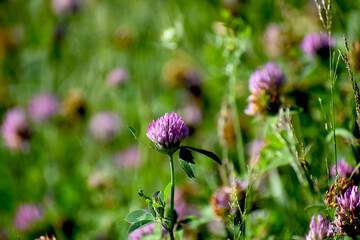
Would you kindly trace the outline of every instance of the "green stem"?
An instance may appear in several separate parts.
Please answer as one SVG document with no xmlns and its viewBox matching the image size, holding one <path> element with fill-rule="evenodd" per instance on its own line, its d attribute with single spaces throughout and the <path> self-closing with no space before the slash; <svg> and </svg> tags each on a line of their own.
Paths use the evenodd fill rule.
<svg viewBox="0 0 360 240">
<path fill-rule="evenodd" d="M 234 122 L 236 141 L 236 145 L 238 157 L 240 168 L 241 173 L 245 173 L 246 171 L 245 153 L 243 144 L 243 140 L 240 123 L 238 109 L 236 102 L 236 82 L 235 73 L 232 74 L 234 75 L 230 77 L 230 80 L 231 96 L 230 96 L 232 108 L 234 115 Z"/>
<path fill-rule="evenodd" d="M 330 74 L 331 92 L 331 98 L 332 118 L 332 124 L 333 140 L 334 148 L 335 168 L 335 173 L 336 177 L 335 184 L 336 191 L 338 192 L 337 187 L 338 176 L 337 159 L 337 146 L 336 139 L 335 120 L 335 116 L 334 97 L 334 77 L 332 71 L 332 54 L 331 47 L 329 47 L 329 65 L 330 71 L 329 76 Z M 328 38 L 329 46 L 331 46 L 331 32 L 329 27 L 328 32 L 329 37 Z"/>
<path fill-rule="evenodd" d="M 350 177 L 349 176 L 349 180 L 351 180 L 353 176 L 359 168 L 360 166 L 360 162 L 353 171 Z"/>
<path fill-rule="evenodd" d="M 175 222 L 174 215 L 174 202 L 175 184 L 174 167 L 173 160 L 173 156 L 171 153 L 169 156 L 170 163 L 171 177 L 171 207 L 170 212 L 171 228 L 169 232 L 170 238 L 171 240 L 175 240 L 173 230 Z"/>
</svg>

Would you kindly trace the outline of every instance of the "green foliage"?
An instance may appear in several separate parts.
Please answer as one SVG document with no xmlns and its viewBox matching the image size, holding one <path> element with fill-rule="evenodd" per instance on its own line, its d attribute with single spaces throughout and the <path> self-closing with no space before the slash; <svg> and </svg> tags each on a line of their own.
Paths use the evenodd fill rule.
<svg viewBox="0 0 360 240">
<path fill-rule="evenodd" d="M 195 164 L 190 163 L 181 159 L 179 159 L 180 164 L 184 171 L 185 171 L 189 178 L 195 178 Z"/>
<path fill-rule="evenodd" d="M 128 229 L 128 234 L 129 234 L 136 230 L 144 227 L 150 224 L 155 223 L 155 221 L 153 220 L 142 220 L 137 222 L 136 222 L 130 226 L 129 231 Z"/>
<path fill-rule="evenodd" d="M 126 221 L 130 223 L 134 223 L 145 220 L 154 220 L 153 216 L 147 211 L 145 210 L 136 210 L 132 212 L 125 218 L 125 222 Z"/>
<path fill-rule="evenodd" d="M 220 165 L 221 165 L 221 160 L 216 156 L 217 155 L 209 151 L 205 150 L 192 147 L 188 146 L 183 146 L 185 147 L 181 147 L 183 148 L 198 152 L 199 153 L 200 153 L 214 160 L 215 161 Z"/>
</svg>

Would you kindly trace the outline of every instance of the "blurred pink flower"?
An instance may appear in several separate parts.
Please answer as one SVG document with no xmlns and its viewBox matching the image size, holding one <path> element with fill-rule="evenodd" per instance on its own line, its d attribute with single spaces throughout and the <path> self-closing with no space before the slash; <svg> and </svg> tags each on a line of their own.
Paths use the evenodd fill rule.
<svg viewBox="0 0 360 240">
<path fill-rule="evenodd" d="M 139 166 L 141 162 L 140 154 L 139 153 L 138 148 L 136 145 L 132 145 L 127 148 L 123 150 L 116 153 L 115 156 L 115 161 L 116 163 L 120 168 L 131 169 L 135 168 Z"/>
<path fill-rule="evenodd" d="M 55 14 L 60 16 L 64 15 L 68 15 L 78 11 L 81 6 L 81 1 L 79 0 L 52 0 L 52 9 Z"/>
<path fill-rule="evenodd" d="M 19 107 L 14 107 L 6 112 L 3 121 L 1 128 L 2 135 L 4 140 L 7 147 L 11 149 L 20 149 L 24 147 L 28 144 L 28 140 L 30 137 L 30 133 L 24 110 Z"/>
<path fill-rule="evenodd" d="M 35 96 L 30 102 L 28 106 L 29 115 L 35 122 L 42 123 L 48 120 L 52 117 L 58 112 L 59 108 L 59 104 L 57 99 L 54 95 L 46 93 L 42 93 Z"/>
<path fill-rule="evenodd" d="M 183 116 L 184 121 L 190 126 L 195 127 L 199 125 L 203 119 L 203 115 L 201 110 L 199 106 L 197 104 L 191 103 L 186 105 L 180 110 L 182 116 Z"/>
<path fill-rule="evenodd" d="M 186 202 L 186 199 L 190 197 L 186 196 L 186 192 L 182 191 L 183 190 L 176 189 L 175 192 L 174 200 L 176 213 L 177 213 L 177 221 L 178 221 L 185 217 L 190 216 L 194 216 L 198 215 L 198 211 L 194 205 L 190 205 L 190 204 Z"/>
<path fill-rule="evenodd" d="M 257 166 L 257 165 L 259 162 L 260 157 L 261 153 L 262 150 L 265 145 L 265 141 L 261 139 L 256 139 L 246 145 L 246 149 L 247 153 L 250 157 L 250 165 L 253 167 Z"/>
<path fill-rule="evenodd" d="M 338 173 L 339 177 L 342 178 L 349 178 L 356 167 L 354 166 L 349 165 L 344 159 L 339 159 L 337 163 Z M 330 172 L 331 176 L 335 178 L 336 177 L 335 170 L 335 164 L 333 164 L 333 165 Z M 357 170 L 354 175 L 357 175 L 359 172 L 359 170 Z"/>
<path fill-rule="evenodd" d="M 89 129 L 92 136 L 97 140 L 103 142 L 109 142 L 113 140 L 117 135 L 119 131 L 120 127 L 120 119 L 118 115 L 116 113 L 112 112 L 100 112 L 91 117 L 90 121 L 89 122 Z"/>
<path fill-rule="evenodd" d="M 326 33 L 322 34 L 318 33 L 313 33 L 306 36 L 305 36 L 301 44 L 301 48 L 303 52 L 311 58 L 313 58 L 317 55 L 318 55 L 324 59 L 330 58 L 329 57 L 329 48 L 334 48 L 335 44 L 335 41 L 333 37 L 330 38 L 330 45 L 329 42 L 329 35 Z"/>
<path fill-rule="evenodd" d="M 23 203 L 18 206 L 13 222 L 15 228 L 20 231 L 27 231 L 37 223 L 41 221 L 44 217 L 43 209 L 39 206 L 35 204 L 27 203 Z"/>
<path fill-rule="evenodd" d="M 112 86 L 117 86 L 122 83 L 127 79 L 129 74 L 128 73 L 124 68 L 116 68 L 107 75 L 106 80 L 107 85 Z"/>
</svg>

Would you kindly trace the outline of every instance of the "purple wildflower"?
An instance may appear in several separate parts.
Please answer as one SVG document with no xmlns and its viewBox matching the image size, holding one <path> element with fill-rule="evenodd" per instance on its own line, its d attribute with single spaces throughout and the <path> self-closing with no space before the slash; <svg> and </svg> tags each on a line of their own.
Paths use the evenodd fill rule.
<svg viewBox="0 0 360 240">
<path fill-rule="evenodd" d="M 127 70 L 126 70 L 122 68 L 116 68 L 107 75 L 106 79 L 106 83 L 110 86 L 115 87 L 113 86 L 117 86 L 122 83 L 128 78 L 128 74 Z"/>
<path fill-rule="evenodd" d="M 257 70 L 250 76 L 249 83 L 249 89 L 252 93 L 257 92 L 261 92 L 261 91 L 269 89 L 271 85 L 271 80 L 269 76 L 265 73 L 259 70 Z"/>
<path fill-rule="evenodd" d="M 317 218 L 317 221 L 315 221 L 315 216 L 312 216 L 311 222 L 310 225 L 310 230 L 308 235 L 306 235 L 306 240 L 322 240 L 327 238 L 332 237 L 331 225 L 327 217 L 325 220 L 321 214 L 319 214 Z"/>
<path fill-rule="evenodd" d="M 335 45 L 335 41 L 333 37 L 331 37 L 330 44 L 329 46 L 329 35 L 326 33 L 322 34 L 316 33 L 312 33 L 314 34 L 308 34 L 303 40 L 301 44 L 301 48 L 304 53 L 310 57 L 313 58 L 317 55 L 318 55 L 324 59 L 327 59 L 329 56 L 329 47 L 333 48 Z"/>
<path fill-rule="evenodd" d="M 1 128 L 2 135 L 6 145 L 11 149 L 21 149 L 27 145 L 30 134 L 24 110 L 18 106 L 7 111 L 3 120 Z"/>
<path fill-rule="evenodd" d="M 335 223 L 338 232 L 342 235 L 346 234 L 352 237 L 360 235 L 360 196 L 357 185 L 347 189 L 345 193 L 339 197 L 336 197 L 340 207 L 336 210 L 337 212 L 335 216 Z"/>
<path fill-rule="evenodd" d="M 269 76 L 271 83 L 277 87 L 283 85 L 285 82 L 285 76 L 283 72 L 279 67 L 278 65 L 273 62 L 269 62 L 264 65 L 264 67 L 263 72 Z"/>
<path fill-rule="evenodd" d="M 42 220 L 44 216 L 42 208 L 35 204 L 20 204 L 17 209 L 16 212 L 13 223 L 15 228 L 20 231 L 26 231 Z"/>
<path fill-rule="evenodd" d="M 279 97 L 278 88 L 285 83 L 285 76 L 281 70 L 274 62 L 269 62 L 265 64 L 262 71 L 257 70 L 250 76 L 249 83 L 249 89 L 251 93 L 248 99 L 248 106 L 245 110 L 245 113 L 249 115 L 254 115 L 268 112 L 272 113 L 276 113 L 281 103 Z"/>
<path fill-rule="evenodd" d="M 338 174 L 340 178 L 349 178 L 354 170 L 355 170 L 355 167 L 351 166 L 343 159 L 340 159 L 337 164 Z M 335 163 L 332 167 L 330 172 L 332 176 L 333 177 L 335 178 L 336 177 L 335 170 Z M 359 172 L 359 170 L 358 170 L 354 173 L 358 174 Z"/>
<path fill-rule="evenodd" d="M 215 215 L 221 218 L 234 214 L 234 209 L 231 208 L 231 195 L 233 191 L 231 187 L 226 186 L 222 186 L 217 189 L 217 190 L 213 192 L 210 203 L 211 206 L 214 214 Z"/>
<path fill-rule="evenodd" d="M 280 68 L 273 62 L 269 62 L 264 65 L 263 71 L 257 70 L 250 76 L 249 83 L 249 90 L 253 93 L 260 93 L 263 91 L 273 91 L 275 90 L 285 82 L 285 78 L 284 74 Z"/>
<path fill-rule="evenodd" d="M 146 136 L 151 139 L 160 151 L 166 153 L 171 154 L 178 149 L 181 142 L 188 136 L 189 130 L 187 126 L 179 115 L 173 112 L 170 116 L 167 112 L 163 117 L 158 119 L 151 124 L 149 124 Z"/>
<path fill-rule="evenodd" d="M 343 196 L 337 197 L 337 201 L 338 201 L 340 207 L 340 211 L 345 213 L 350 212 L 352 212 L 356 210 L 360 210 L 360 198 L 357 186 L 353 186 L 353 187 L 348 189 L 344 194 Z"/>
<path fill-rule="evenodd" d="M 140 163 L 140 158 L 137 146 L 135 145 L 133 145 L 123 150 L 116 153 L 115 156 L 115 161 L 118 167 L 128 169 L 136 168 Z"/>
<path fill-rule="evenodd" d="M 45 94 L 40 94 L 35 96 L 31 101 L 28 106 L 28 110 L 31 118 L 36 122 L 38 123 L 42 123 L 46 121 L 52 117 L 56 114 L 59 108 L 59 104 L 57 99 L 56 98 L 56 97 L 51 94 L 43 93 Z"/>
<path fill-rule="evenodd" d="M 142 228 L 138 229 L 134 231 L 129 235 L 128 240 L 140 240 L 147 235 L 153 234 L 155 225 L 155 223 L 148 225 Z"/>
<path fill-rule="evenodd" d="M 55 14 L 61 16 L 72 14 L 79 10 L 79 9 L 81 6 L 81 1 L 79 0 L 52 0 L 52 9 Z"/>
<path fill-rule="evenodd" d="M 103 142 L 109 142 L 115 138 L 119 130 L 120 120 L 120 119 L 115 113 L 111 112 L 101 112 L 91 117 L 89 124 L 89 128 L 90 132 L 95 139 L 100 141 Z"/>
</svg>

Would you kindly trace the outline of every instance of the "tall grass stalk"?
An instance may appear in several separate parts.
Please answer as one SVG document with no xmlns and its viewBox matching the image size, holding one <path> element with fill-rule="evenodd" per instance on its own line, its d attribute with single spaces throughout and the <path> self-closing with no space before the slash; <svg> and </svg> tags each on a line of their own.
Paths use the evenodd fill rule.
<svg viewBox="0 0 360 240">
<path fill-rule="evenodd" d="M 236 141 L 236 145 L 237 153 L 239 161 L 240 169 L 241 173 L 245 173 L 246 171 L 245 153 L 244 150 L 243 140 L 240 123 L 239 116 L 238 108 L 236 102 L 236 84 L 235 69 L 233 69 L 232 73 L 229 80 L 230 96 L 230 102 L 232 107 L 234 118 L 234 122 Z"/>
<path fill-rule="evenodd" d="M 329 53 L 329 77 L 330 81 L 331 97 L 331 115 L 332 125 L 333 141 L 334 151 L 335 169 L 336 181 L 335 179 L 336 190 L 337 188 L 338 173 L 337 162 L 337 145 L 336 141 L 335 118 L 334 95 L 334 89 L 335 79 L 333 71 L 333 64 L 332 66 L 333 61 L 332 54 L 331 41 L 332 25 L 331 4 L 331 0 L 326 1 L 322 0 L 321 4 L 319 4 L 318 0 L 314 0 L 315 4 L 318 9 L 319 17 L 324 27 L 328 33 Z M 322 12 L 326 13 L 325 14 L 326 19 L 324 20 Z M 335 71 L 336 73 L 336 68 Z"/>
</svg>

